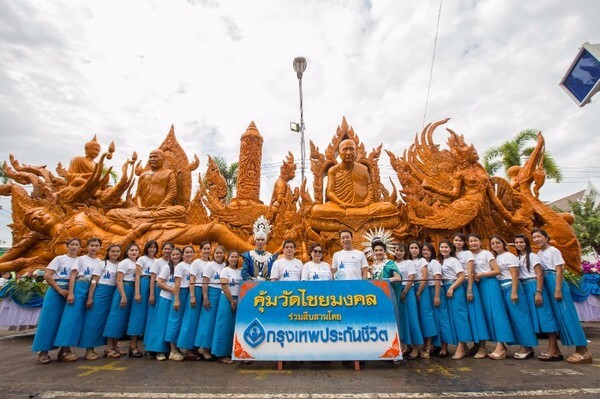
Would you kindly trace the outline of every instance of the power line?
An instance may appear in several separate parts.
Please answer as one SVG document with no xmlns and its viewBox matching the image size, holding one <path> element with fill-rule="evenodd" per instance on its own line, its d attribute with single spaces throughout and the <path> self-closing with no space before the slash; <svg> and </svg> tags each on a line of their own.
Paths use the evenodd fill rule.
<svg viewBox="0 0 600 399">
<path fill-rule="evenodd" d="M 442 4 L 443 0 L 440 0 L 436 29 L 435 35 L 433 52 L 431 65 L 430 72 L 428 87 L 426 99 L 425 109 L 424 113 L 422 126 L 425 126 L 426 117 L 430 92 L 431 85 L 436 51 L 438 35 L 440 19 L 441 18 Z"/>
</svg>

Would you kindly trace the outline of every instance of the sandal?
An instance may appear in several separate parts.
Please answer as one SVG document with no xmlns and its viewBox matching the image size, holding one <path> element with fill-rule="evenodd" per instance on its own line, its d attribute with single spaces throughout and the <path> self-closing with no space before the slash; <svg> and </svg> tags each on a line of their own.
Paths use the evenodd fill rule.
<svg viewBox="0 0 600 399">
<path fill-rule="evenodd" d="M 216 357 L 215 357 L 210 354 L 207 355 L 205 352 L 202 352 L 201 356 L 203 361 L 215 361 L 216 359 Z"/>
<path fill-rule="evenodd" d="M 38 362 L 43 365 L 47 364 L 51 362 L 51 360 L 50 356 L 46 353 L 40 352 L 38 356 Z"/>
<path fill-rule="evenodd" d="M 88 355 L 87 353 L 84 357 L 85 360 L 96 360 L 100 359 L 100 357 L 97 353 L 93 352 L 92 352 Z"/>
<path fill-rule="evenodd" d="M 567 362 L 574 364 L 591 364 L 593 361 L 592 357 L 590 352 L 587 352 L 583 355 L 577 352 L 575 352 L 566 359 Z"/>
<path fill-rule="evenodd" d="M 224 357 L 220 359 L 220 362 L 226 364 L 231 364 L 235 362 L 230 358 L 226 357 L 225 357 Z"/>
<path fill-rule="evenodd" d="M 123 350 L 117 346 L 118 347 L 114 347 L 112 350 L 116 351 L 120 356 L 123 356 L 127 354 L 127 352 Z"/>
<path fill-rule="evenodd" d="M 556 355 L 550 355 L 550 354 L 546 352 L 542 352 L 539 356 L 538 354 L 538 360 L 543 361 L 553 362 L 556 361 L 560 361 L 564 360 L 564 356 L 563 358 L 562 354 Z"/>
<path fill-rule="evenodd" d="M 419 357 L 423 359 L 429 359 L 431 355 L 430 354 L 429 350 L 425 349 L 419 352 Z"/>
<path fill-rule="evenodd" d="M 73 352 L 69 351 L 58 352 L 57 360 L 60 362 L 73 362 L 77 360 L 78 358 Z"/>
<path fill-rule="evenodd" d="M 143 355 L 141 351 L 136 347 L 137 348 L 129 348 L 128 352 L 128 356 L 130 357 L 137 358 L 141 358 Z"/>
<path fill-rule="evenodd" d="M 107 350 L 105 350 L 104 355 L 104 357 L 112 359 L 116 359 L 121 357 L 121 354 L 117 351 L 114 349 Z"/>
<path fill-rule="evenodd" d="M 488 356 L 488 352 L 487 349 L 483 348 L 479 348 L 477 352 L 474 356 L 474 359 L 483 359 L 487 357 Z"/>
</svg>

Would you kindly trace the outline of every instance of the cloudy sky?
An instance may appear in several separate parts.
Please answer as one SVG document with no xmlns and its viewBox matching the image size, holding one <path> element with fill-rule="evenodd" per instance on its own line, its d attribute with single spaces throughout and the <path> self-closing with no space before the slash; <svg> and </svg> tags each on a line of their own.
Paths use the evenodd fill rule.
<svg viewBox="0 0 600 399">
<path fill-rule="evenodd" d="M 474 144 L 480 153 L 526 128 L 540 129 L 546 136 L 548 150 L 554 155 L 565 175 L 564 183 L 547 182 L 541 193 L 544 200 L 553 200 L 585 188 L 589 179 L 600 187 L 599 137 L 600 113 L 597 102 L 580 109 L 557 85 L 583 42 L 600 43 L 600 3 L 596 0 L 545 1 L 473 0 L 443 1 L 428 106 L 425 110 L 440 1 L 273 1 L 171 0 L 167 1 L 56 1 L 0 0 L 0 160 L 7 160 L 10 153 L 23 163 L 55 166 L 83 153 L 83 144 L 95 134 L 104 147 L 114 140 L 118 149 L 112 164 L 119 166 L 135 150 L 144 157 L 162 142 L 171 124 L 188 156 L 199 155 L 203 174 L 207 155 L 219 155 L 231 162 L 237 160 L 240 136 L 253 120 L 265 139 L 261 196 L 267 201 L 281 161 L 289 149 L 300 159 L 299 134 L 289 131 L 289 122 L 299 120 L 298 82 L 291 64 L 295 56 L 305 56 L 309 62 L 303 80 L 306 138 L 324 149 L 344 115 L 369 149 L 381 144 L 399 156 L 426 122 L 451 117 L 448 126 Z M 0 224 L 10 223 L 9 198 L 0 197 Z M 382 177 L 393 176 L 387 156 L 382 154 Z M 447 139 L 443 129 L 434 138 L 442 144 Z M 6 227 L 1 227 L 0 240 L 10 240 Z M 299 185 L 299 172 L 294 184 Z"/>
</svg>

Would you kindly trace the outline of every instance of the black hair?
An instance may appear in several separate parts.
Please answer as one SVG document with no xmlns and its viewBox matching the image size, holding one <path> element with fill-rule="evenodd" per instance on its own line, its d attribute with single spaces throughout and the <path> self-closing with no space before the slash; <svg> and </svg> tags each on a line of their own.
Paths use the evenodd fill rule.
<svg viewBox="0 0 600 399">
<path fill-rule="evenodd" d="M 341 229 L 343 230 L 339 231 L 339 236 L 341 239 L 341 235 L 344 233 L 349 233 L 352 238 L 353 236 L 353 234 L 351 230 L 347 229 Z"/>
<path fill-rule="evenodd" d="M 495 235 L 490 236 L 490 243 L 491 245 L 491 240 L 495 238 L 501 242 L 503 246 L 503 250 L 505 251 L 509 251 L 508 248 L 506 240 L 501 236 L 497 234 L 493 234 Z M 495 256 L 496 256 L 499 254 L 492 250 Z"/>
<path fill-rule="evenodd" d="M 454 245 L 450 240 L 446 239 L 444 240 L 442 240 L 438 245 L 438 249 L 441 245 L 442 244 L 446 244 L 449 246 L 450 250 L 450 257 L 455 257 L 456 255 L 456 249 Z M 443 257 L 440 250 L 439 258 L 440 262 L 443 262 Z"/>
<path fill-rule="evenodd" d="M 158 253 L 158 244 L 156 240 L 150 240 L 148 241 L 147 241 L 144 247 L 143 254 L 143 255 L 148 256 L 148 252 L 149 250 L 153 245 L 156 249 L 155 257 Z"/>
<path fill-rule="evenodd" d="M 432 244 L 428 242 L 424 242 L 421 247 L 421 257 L 422 255 L 422 247 L 426 247 L 430 250 L 431 254 L 431 256 L 429 260 L 430 261 L 434 259 L 436 259 L 436 252 L 435 248 Z"/>
<path fill-rule="evenodd" d="M 422 258 L 421 244 L 417 241 L 415 240 L 416 241 L 412 241 L 408 244 L 407 249 L 408 258 L 409 260 L 413 260 L 412 256 L 410 253 L 410 246 L 414 244 L 419 248 L 419 254 L 418 254 L 416 259 Z"/>
<path fill-rule="evenodd" d="M 530 254 L 533 252 L 530 241 L 526 236 L 522 234 L 519 234 L 514 237 L 515 241 L 518 237 L 524 241 L 525 245 L 526 266 L 528 271 L 531 271 L 531 267 Z M 520 258 L 521 254 L 519 250 L 517 250 Z"/>
<path fill-rule="evenodd" d="M 110 254 L 111 249 L 116 247 L 120 249 L 121 250 L 121 254 L 119 255 L 122 255 L 122 250 L 120 246 L 121 245 L 116 244 L 112 244 L 107 248 L 106 253 L 104 260 L 107 261 L 110 259 L 109 252 Z"/>
</svg>

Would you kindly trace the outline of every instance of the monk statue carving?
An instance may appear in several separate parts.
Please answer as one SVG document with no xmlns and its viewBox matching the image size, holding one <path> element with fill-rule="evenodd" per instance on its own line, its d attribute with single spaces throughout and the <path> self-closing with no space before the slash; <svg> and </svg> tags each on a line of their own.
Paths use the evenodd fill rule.
<svg viewBox="0 0 600 399">
<path fill-rule="evenodd" d="M 150 153 L 148 162 L 149 170 L 141 174 L 138 180 L 138 184 L 134 203 L 134 207 L 110 210 L 106 215 L 111 219 L 125 226 L 124 221 L 132 226 L 136 226 L 141 223 L 162 220 L 168 220 L 175 221 L 182 220 L 185 216 L 186 212 L 185 208 L 177 203 L 177 177 L 174 171 L 164 167 L 165 155 L 162 150 L 156 149 Z"/>
<path fill-rule="evenodd" d="M 97 140 L 95 135 L 93 139 L 85 144 L 85 156 L 79 156 L 72 158 L 66 176 L 68 184 L 72 186 L 80 186 L 86 183 L 86 182 L 91 176 L 94 171 L 96 164 L 94 160 L 97 158 L 101 150 L 101 147 Z"/>
</svg>

